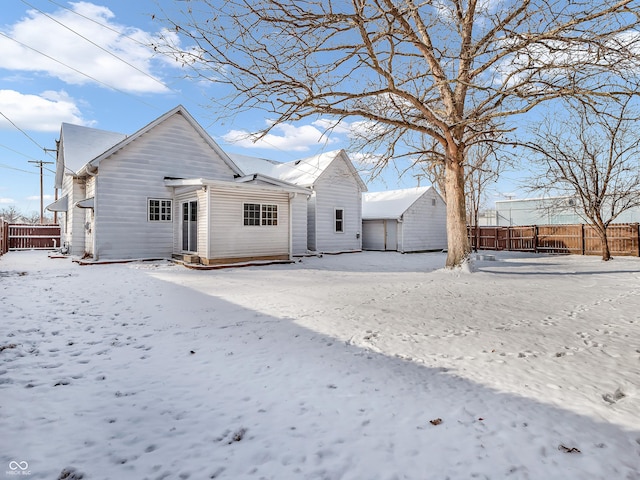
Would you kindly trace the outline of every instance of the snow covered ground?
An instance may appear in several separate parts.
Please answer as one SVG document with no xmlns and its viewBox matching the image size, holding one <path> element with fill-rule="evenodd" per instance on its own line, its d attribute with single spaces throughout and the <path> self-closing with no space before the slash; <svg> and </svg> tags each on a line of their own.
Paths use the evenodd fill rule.
<svg viewBox="0 0 640 480">
<path fill-rule="evenodd" d="M 307 258 L 296 264 L 196 272 L 167 262 L 80 266 L 67 259 L 48 259 L 44 252 L 11 252 L 0 259 L 0 478 L 67 479 L 417 479 L 640 479 L 640 258 L 617 258 L 606 264 L 595 257 L 498 254 L 496 261 L 479 261 L 476 274 L 444 272 L 442 254 L 367 253 Z"/>
</svg>

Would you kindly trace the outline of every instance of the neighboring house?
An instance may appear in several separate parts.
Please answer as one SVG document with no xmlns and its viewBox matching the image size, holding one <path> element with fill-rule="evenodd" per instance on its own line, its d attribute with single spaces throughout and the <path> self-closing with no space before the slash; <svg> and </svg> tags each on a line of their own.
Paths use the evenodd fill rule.
<svg viewBox="0 0 640 480">
<path fill-rule="evenodd" d="M 543 198 L 502 200 L 495 202 L 496 206 L 494 225 L 499 226 L 557 225 L 564 224 L 585 224 L 589 223 L 584 214 L 580 210 L 578 200 L 569 196 L 562 196 L 558 197 L 547 197 Z M 615 219 L 615 223 L 640 223 L 640 208 L 633 208 L 622 213 Z"/>
<path fill-rule="evenodd" d="M 362 240 L 361 236 L 362 222 L 361 206 L 362 202 L 362 194 L 367 188 L 344 150 L 337 150 L 318 155 L 285 163 L 230 153 L 231 160 L 242 169 L 245 175 L 252 173 L 262 174 L 268 177 L 309 189 L 312 193 L 306 202 L 306 207 L 297 202 L 293 209 L 306 208 L 305 216 L 295 209 L 294 243 L 294 254 L 303 254 L 308 251 L 330 253 L 349 252 L 362 250 Z M 306 232 L 301 227 L 303 217 L 306 227 Z"/>
<path fill-rule="evenodd" d="M 66 124 L 62 126 L 57 158 L 56 188 L 61 190 L 61 198 L 46 208 L 62 213 L 60 220 L 64 245 L 72 255 L 90 257 L 97 260 L 147 258 L 166 258 L 177 255 L 193 260 L 195 256 L 204 264 L 224 263 L 247 259 L 289 259 L 292 254 L 292 213 L 296 202 L 311 195 L 310 190 L 264 176 L 257 185 L 229 158 L 182 106 L 178 106 L 130 136 Z"/>
<path fill-rule="evenodd" d="M 401 253 L 440 250 L 447 247 L 446 219 L 446 205 L 439 193 L 432 187 L 418 187 L 409 189 L 381 192 L 364 193 L 362 205 L 363 227 L 363 250 L 376 250 L 397 251 Z"/>
</svg>

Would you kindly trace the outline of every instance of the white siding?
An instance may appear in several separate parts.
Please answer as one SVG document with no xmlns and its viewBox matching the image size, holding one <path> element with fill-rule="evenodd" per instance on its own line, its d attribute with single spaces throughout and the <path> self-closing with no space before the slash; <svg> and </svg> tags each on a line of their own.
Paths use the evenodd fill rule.
<svg viewBox="0 0 640 480">
<path fill-rule="evenodd" d="M 308 241 L 307 234 L 307 196 L 299 193 L 291 199 L 292 219 L 292 255 L 302 255 L 306 253 Z"/>
<path fill-rule="evenodd" d="M 398 250 L 404 252 L 411 252 L 442 249 L 447 247 L 446 222 L 446 205 L 431 188 L 411 206 L 407 210 L 403 215 L 403 222 L 401 223 L 402 237 L 398 239 Z M 435 198 L 435 206 L 431 203 Z"/>
<path fill-rule="evenodd" d="M 289 255 L 289 193 L 258 191 L 246 189 L 216 187 L 209 187 L 211 212 L 209 220 L 211 228 L 209 233 L 211 254 L 210 259 L 215 259 L 285 255 Z M 243 219 L 243 203 L 275 204 L 278 208 L 278 226 L 245 226 Z"/>
<path fill-rule="evenodd" d="M 334 252 L 357 251 L 362 249 L 361 234 L 362 223 L 361 216 L 361 192 L 359 184 L 351 171 L 339 155 L 318 179 L 314 187 L 316 194 L 315 222 L 310 224 L 309 239 L 315 234 L 315 250 L 322 252 Z M 344 209 L 344 232 L 335 232 L 335 208 Z M 315 223 L 315 232 L 311 230 Z"/>
<path fill-rule="evenodd" d="M 147 202 L 148 198 L 173 199 L 173 189 L 164 186 L 164 177 L 221 179 L 233 180 L 233 172 L 181 115 L 175 114 L 110 157 L 102 160 L 99 166 L 99 179 L 96 206 L 98 230 L 95 255 L 100 259 L 117 258 L 170 257 L 173 251 L 175 239 L 174 226 L 180 212 L 174 202 L 173 222 L 149 222 L 147 212 Z"/>
<path fill-rule="evenodd" d="M 83 210 L 73 206 L 76 202 L 85 198 L 85 187 L 84 180 L 76 179 L 71 175 L 65 175 L 63 179 L 61 196 L 67 196 L 68 201 L 67 206 L 67 211 L 61 219 L 62 244 L 68 243 L 69 249 L 69 254 L 76 256 L 81 256 L 85 253 L 84 234 L 84 214 Z"/>
<path fill-rule="evenodd" d="M 94 209 L 88 208 L 79 209 L 78 207 L 77 214 L 85 219 L 83 227 L 85 252 L 90 255 L 93 255 L 94 243 L 94 231 L 95 227 L 94 222 Z M 96 188 L 96 177 L 90 177 L 86 180 L 85 193 L 85 198 L 94 197 Z"/>
</svg>

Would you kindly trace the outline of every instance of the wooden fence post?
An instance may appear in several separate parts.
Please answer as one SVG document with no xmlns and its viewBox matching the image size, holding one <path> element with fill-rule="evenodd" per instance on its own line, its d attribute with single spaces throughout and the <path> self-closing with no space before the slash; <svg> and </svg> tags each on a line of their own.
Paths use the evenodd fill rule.
<svg viewBox="0 0 640 480">
<path fill-rule="evenodd" d="M 9 248 L 8 241 L 8 222 L 4 221 L 5 220 L 0 220 L 0 255 L 7 253 Z"/>
<path fill-rule="evenodd" d="M 534 225 L 534 236 L 533 240 L 534 246 L 534 253 L 538 253 L 538 225 Z"/>
<path fill-rule="evenodd" d="M 581 224 L 581 254 L 584 255 L 585 255 L 585 231 L 584 224 Z"/>
</svg>

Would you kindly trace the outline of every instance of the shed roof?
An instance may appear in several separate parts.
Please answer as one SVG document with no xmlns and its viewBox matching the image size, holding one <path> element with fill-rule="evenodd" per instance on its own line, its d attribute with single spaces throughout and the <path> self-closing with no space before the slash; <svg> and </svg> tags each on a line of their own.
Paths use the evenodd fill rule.
<svg viewBox="0 0 640 480">
<path fill-rule="evenodd" d="M 398 219 L 422 196 L 428 191 L 434 188 L 430 186 L 424 187 L 417 187 L 405 189 L 379 192 L 368 192 L 363 194 L 362 199 L 362 219 Z"/>
</svg>

